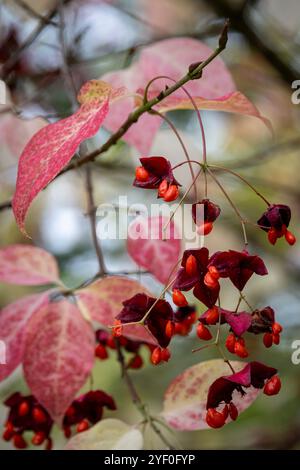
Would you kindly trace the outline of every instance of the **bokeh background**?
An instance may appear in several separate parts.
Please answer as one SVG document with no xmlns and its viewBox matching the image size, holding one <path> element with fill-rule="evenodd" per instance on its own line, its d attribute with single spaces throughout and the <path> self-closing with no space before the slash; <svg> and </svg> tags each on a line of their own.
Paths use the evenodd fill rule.
<svg viewBox="0 0 300 470">
<path fill-rule="evenodd" d="M 274 139 L 256 119 L 213 112 L 202 112 L 206 134 L 209 160 L 223 164 L 240 172 L 272 201 L 290 205 L 293 212 L 292 232 L 299 233 L 300 179 L 299 144 L 300 106 L 291 102 L 292 82 L 300 77 L 300 3 L 296 0 L 248 0 L 110 0 L 64 1 L 67 35 L 68 63 L 78 87 L 88 79 L 100 77 L 103 73 L 129 65 L 142 47 L 155 41 L 176 36 L 187 36 L 200 39 L 214 47 L 224 18 L 230 17 L 231 28 L 228 46 L 222 57 L 232 72 L 239 90 L 255 102 L 261 112 L 272 121 L 275 134 Z M 248 235 L 251 250 L 261 254 L 270 271 L 269 277 L 252 279 L 246 291 L 252 304 L 259 307 L 271 305 L 284 329 L 280 346 L 267 351 L 261 344 L 261 338 L 249 338 L 248 342 L 254 357 L 279 368 L 283 383 L 282 392 L 271 400 L 262 395 L 238 420 L 222 429 L 188 433 L 176 433 L 175 438 L 184 449 L 300 449 L 300 365 L 294 365 L 291 360 L 293 340 L 300 339 L 300 310 L 299 306 L 300 252 L 299 244 L 291 248 L 281 240 L 275 248 L 269 245 L 263 232 L 249 226 Z M 10 199 L 14 190 L 18 157 L 27 139 L 47 121 L 51 122 L 70 113 L 70 105 L 61 76 L 62 62 L 59 36 L 56 27 L 50 23 L 44 25 L 39 35 L 31 42 L 43 16 L 55 21 L 56 1 L 11 0 L 0 2 L 0 68 L 10 91 L 6 105 L 0 106 L 0 204 Z M 85 215 L 86 203 L 83 172 L 77 170 L 57 179 L 33 204 L 27 226 L 33 242 L 57 256 L 65 284 L 72 287 L 91 277 L 98 269 L 90 238 L 89 223 Z M 193 355 L 190 351 L 199 344 L 193 332 L 188 338 L 177 337 L 172 344 L 172 359 L 167 367 L 155 368 L 148 364 L 148 351 L 144 351 L 146 367 L 131 374 L 140 393 L 152 410 L 160 412 L 163 393 L 170 381 L 188 366 L 215 356 L 215 351 L 209 350 Z M 132 187 L 133 170 L 139 154 L 121 141 L 93 165 L 96 203 L 117 202 L 119 194 L 127 194 L 129 202 L 139 201 L 140 193 Z M 122 381 L 116 356 L 112 352 L 109 360 L 97 363 L 94 372 L 95 385 L 116 397 L 118 411 L 110 414 L 134 424 L 139 418 Z M 217 188 L 210 184 L 208 193 L 222 208 L 222 217 L 208 242 L 211 249 L 241 248 L 241 232 L 239 222 Z M 244 186 L 230 176 L 219 175 L 244 216 L 255 222 L 264 208 L 260 200 Z M 192 158 L 199 158 L 201 141 L 194 113 L 187 111 L 168 114 L 185 139 Z M 110 272 L 135 269 L 135 265 L 126 252 L 125 241 L 103 241 L 105 261 Z M 153 144 L 152 154 L 166 155 L 174 162 L 182 160 L 181 150 L 167 127 L 163 125 Z M 26 242 L 18 230 L 10 209 L 0 212 L 0 245 Z M 19 369 L 0 386 L 0 401 L 15 390 L 28 391 Z M 36 289 L 10 286 L 0 284 L 0 307 Z M 147 275 L 141 275 L 141 280 L 157 294 L 162 287 Z M 109 136 L 103 129 L 89 145 L 90 150 Z M 155 436 L 148 434 L 147 448 L 160 448 Z M 230 307 L 233 293 L 229 290 L 224 293 L 224 304 Z M 177 176 L 188 183 L 187 170 L 183 169 Z M 4 422 L 6 409 L 0 404 L 0 423 Z M 0 440 L 0 449 L 9 449 L 10 445 Z M 13 58 L 13 67 L 2 67 Z M 58 446 L 64 444 L 57 430 Z M 150 204 L 153 195 L 146 194 L 146 201 Z"/>
</svg>

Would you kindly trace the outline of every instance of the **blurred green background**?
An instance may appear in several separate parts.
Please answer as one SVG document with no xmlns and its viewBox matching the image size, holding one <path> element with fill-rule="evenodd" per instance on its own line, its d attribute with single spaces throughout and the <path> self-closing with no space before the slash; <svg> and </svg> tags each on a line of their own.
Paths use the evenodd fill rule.
<svg viewBox="0 0 300 470">
<path fill-rule="evenodd" d="M 176 36 L 198 37 L 214 48 L 224 17 L 231 17 L 232 25 L 228 46 L 222 57 L 232 72 L 238 88 L 256 104 L 260 111 L 272 121 L 275 134 L 273 140 L 256 119 L 211 112 L 202 112 L 207 141 L 209 160 L 237 170 L 273 202 L 291 205 L 293 215 L 291 229 L 297 236 L 299 224 L 300 191 L 299 184 L 300 105 L 291 104 L 292 82 L 300 77 L 300 6 L 298 0 L 225 1 L 175 0 L 67 1 L 66 14 L 68 60 L 77 86 L 92 78 L 97 78 L 107 71 L 121 68 L 130 64 L 142 46 L 161 39 Z M 300 270 L 299 243 L 291 248 L 281 239 L 275 247 L 269 245 L 263 232 L 249 226 L 248 233 L 251 251 L 259 254 L 266 262 L 270 275 L 265 278 L 253 278 L 246 290 L 251 304 L 260 307 L 271 305 L 284 329 L 280 346 L 267 350 L 261 344 L 261 338 L 247 338 L 253 358 L 279 368 L 283 384 L 282 392 L 271 400 L 262 395 L 237 421 L 220 430 L 176 433 L 176 438 L 184 449 L 254 449 L 258 448 L 285 449 L 300 449 L 300 365 L 292 365 L 292 341 L 300 338 L 299 280 Z M 18 71 L 9 74 L 6 81 L 10 89 L 14 110 L 0 107 L 0 204 L 13 195 L 18 156 L 22 147 L 40 121 L 35 121 L 25 129 L 16 123 L 17 115 L 26 118 L 42 117 L 50 122 L 69 113 L 70 105 L 62 82 L 58 35 L 55 27 L 48 25 L 34 42 L 20 55 Z M 28 219 L 28 230 L 32 235 L 33 243 L 46 249 L 57 257 L 65 284 L 74 287 L 97 272 L 97 264 L 91 243 L 86 208 L 83 172 L 77 170 L 57 179 L 33 204 Z M 155 411 L 160 412 L 163 394 L 170 381 L 188 366 L 212 357 L 215 351 L 209 350 L 193 355 L 190 350 L 199 345 L 194 332 L 187 338 L 178 337 L 171 343 L 172 359 L 169 364 L 158 368 L 147 365 L 140 371 L 132 371 L 132 377 L 143 399 Z M 93 164 L 96 203 L 117 202 L 119 194 L 127 195 L 130 203 L 140 200 L 140 192 L 132 187 L 133 172 L 138 156 L 138 152 L 121 142 Z M 53 0 L 27 1 L 2 1 L 0 8 L 0 62 L 4 63 L 21 45 L 36 27 L 39 19 L 32 14 L 32 10 L 43 16 L 56 4 Z M 122 382 L 115 354 L 111 352 L 109 360 L 97 363 L 93 374 L 95 385 L 114 396 L 118 406 L 118 412 L 104 414 L 134 423 L 140 419 Z M 217 187 L 210 183 L 209 195 L 223 210 L 208 243 L 210 250 L 242 249 L 240 224 Z M 230 176 L 219 174 L 223 182 L 245 218 L 255 222 L 265 208 L 250 190 Z M 201 150 L 201 141 L 194 113 L 185 111 L 168 114 L 185 139 L 192 159 L 197 159 Z M 136 265 L 128 258 L 123 241 L 103 241 L 103 250 L 108 269 L 113 272 L 134 269 Z M 181 161 L 181 150 L 167 127 L 163 125 L 153 144 L 152 154 L 167 155 L 171 161 Z M 10 209 L 0 212 L 0 244 L 27 243 L 18 230 Z M 36 289 L 0 284 L 0 307 Z M 17 390 L 27 390 L 18 369 L 12 376 L 0 385 L 0 399 Z M 156 295 L 162 287 L 147 275 L 143 275 L 142 280 Z M 109 135 L 103 129 L 89 146 L 90 150 Z M 148 434 L 146 448 L 161 448 L 156 438 Z M 232 291 L 224 292 L 224 306 L 231 307 Z M 184 168 L 178 175 L 180 181 L 189 182 Z M 5 419 L 6 409 L 0 405 L 0 423 Z M 10 445 L 0 440 L 0 449 L 9 449 Z M 154 195 L 146 194 L 146 202 L 150 203 Z M 58 447 L 63 444 L 58 433 Z"/>
</svg>

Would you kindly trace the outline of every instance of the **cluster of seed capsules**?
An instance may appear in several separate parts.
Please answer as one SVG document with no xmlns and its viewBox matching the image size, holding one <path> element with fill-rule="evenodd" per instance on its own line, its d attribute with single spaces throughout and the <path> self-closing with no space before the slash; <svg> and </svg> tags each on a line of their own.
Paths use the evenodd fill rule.
<svg viewBox="0 0 300 470">
<path fill-rule="evenodd" d="M 198 318 L 197 335 L 203 341 L 213 340 L 210 326 L 228 324 L 229 330 L 225 345 L 229 352 L 243 359 L 248 357 L 249 353 L 243 336 L 246 332 L 262 336 L 264 345 L 268 348 L 279 344 L 282 327 L 275 319 L 274 311 L 270 306 L 250 311 L 238 311 L 238 307 L 233 312 L 219 307 L 220 279 L 228 279 L 239 292 L 240 300 L 244 298 L 242 291 L 253 274 L 263 276 L 268 274 L 265 264 L 259 256 L 250 254 L 247 249 L 240 251 L 231 250 L 215 252 L 211 256 L 206 246 L 198 249 L 187 250 L 183 253 L 181 264 L 172 287 L 172 300 L 180 312 L 189 312 L 190 306 L 183 292 L 193 290 L 193 295 L 208 309 Z M 237 420 L 238 410 L 233 401 L 233 394 L 236 390 L 243 396 L 249 387 L 263 389 L 266 395 L 273 395 L 278 393 L 281 387 L 281 382 L 276 370 L 258 362 L 248 362 L 243 370 L 230 376 L 221 377 L 212 384 L 208 392 L 206 421 L 209 426 L 215 428 L 223 426 L 228 419 Z M 142 321 L 160 345 L 152 351 L 152 363 L 158 364 L 173 335 L 181 331 L 187 335 L 196 319 L 194 307 L 188 317 L 194 319 L 187 325 L 175 321 L 176 316 L 170 304 L 163 298 L 155 299 L 142 294 L 138 294 L 123 302 L 123 308 L 117 319 L 117 325 Z M 157 197 L 169 203 L 178 198 L 180 185 L 174 177 L 170 162 L 162 156 L 153 156 L 140 158 L 141 166 L 136 168 L 134 186 L 144 189 L 157 189 Z M 294 245 L 296 241 L 294 234 L 288 230 L 291 218 L 291 212 L 288 206 L 280 204 L 268 204 L 267 209 L 257 222 L 257 226 L 266 232 L 268 240 L 273 246 L 283 236 L 289 245 Z M 207 235 L 212 231 L 214 223 L 221 213 L 220 207 L 207 198 L 192 204 L 192 216 L 199 234 Z M 199 212 L 203 217 L 198 217 Z"/>
<path fill-rule="evenodd" d="M 96 330 L 96 337 L 97 345 L 95 349 L 95 356 L 101 360 L 106 360 L 109 356 L 109 350 L 115 351 L 119 346 L 122 350 L 130 355 L 125 367 L 128 369 L 139 369 L 143 367 L 144 361 L 141 352 L 143 347 L 149 350 L 149 360 L 153 365 L 157 365 L 161 363 L 168 362 L 171 356 L 170 350 L 166 347 L 162 347 L 143 341 L 136 341 L 123 336 L 123 329 L 120 320 L 117 320 L 112 334 L 103 329 Z M 187 305 L 178 308 L 176 312 L 173 312 L 172 319 L 167 320 L 164 325 L 165 335 L 168 342 L 174 335 L 186 336 L 191 332 L 193 325 L 196 321 L 196 312 L 195 307 Z"/>
<path fill-rule="evenodd" d="M 53 430 L 54 422 L 45 408 L 36 399 L 33 395 L 23 395 L 18 392 L 14 392 L 3 404 L 9 408 L 8 416 L 5 423 L 2 438 L 6 441 L 12 441 L 15 449 L 26 449 L 30 442 L 35 446 L 40 446 L 44 444 L 47 451 L 52 449 L 52 441 L 51 434 Z M 72 433 L 79 433 L 85 431 L 91 426 L 101 420 L 104 408 L 112 410 L 116 410 L 116 404 L 111 396 L 100 390 L 95 390 L 82 395 L 75 399 L 65 412 L 62 423 L 63 430 L 66 438 L 71 437 Z M 30 434 L 31 438 L 29 442 Z"/>
</svg>

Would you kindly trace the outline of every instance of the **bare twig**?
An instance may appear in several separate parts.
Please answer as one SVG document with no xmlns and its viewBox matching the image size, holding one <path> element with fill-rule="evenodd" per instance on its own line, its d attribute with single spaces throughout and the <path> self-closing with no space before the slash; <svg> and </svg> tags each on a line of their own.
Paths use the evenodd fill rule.
<svg viewBox="0 0 300 470">
<path fill-rule="evenodd" d="M 46 24 L 50 24 L 54 26 L 57 26 L 57 23 L 50 18 L 49 18 L 43 16 L 35 10 L 28 4 L 22 0 L 14 0 L 15 3 L 20 7 L 27 13 L 31 16 L 35 18 L 40 20 L 41 22 Z"/>
<path fill-rule="evenodd" d="M 155 433 L 167 447 L 170 451 L 175 449 L 166 437 L 158 427 L 155 422 L 155 418 L 149 414 L 146 405 L 142 401 L 138 393 L 130 376 L 126 367 L 125 360 L 120 344 L 116 339 L 117 347 L 118 360 L 121 367 L 122 375 L 127 385 L 133 404 L 135 405 L 145 421 L 147 422 Z"/>
<path fill-rule="evenodd" d="M 97 257 L 99 268 L 99 272 L 100 276 L 103 276 L 106 270 L 101 246 L 97 237 L 96 226 L 96 210 L 93 191 L 92 175 L 90 165 L 87 165 L 86 170 L 86 182 L 87 204 L 88 206 L 87 213 L 89 217 L 93 246 Z M 77 91 L 67 60 L 68 53 L 65 38 L 65 24 L 63 4 L 63 0 L 59 0 L 59 4 L 58 6 L 60 23 L 59 21 L 60 30 L 59 28 L 62 54 L 62 73 L 71 99 L 73 111 L 78 107 L 76 96 L 77 96 Z M 80 145 L 79 155 L 85 155 L 87 147 L 85 143 Z"/>
<path fill-rule="evenodd" d="M 36 28 L 28 37 L 25 41 L 5 63 L 2 68 L 2 72 L 1 76 L 2 79 L 6 79 L 6 78 L 13 69 L 19 59 L 24 51 L 33 43 L 42 32 L 49 24 L 49 21 L 53 19 L 57 12 L 57 4 L 55 7 L 51 9 L 47 15 L 41 20 Z M 65 0 L 64 3 L 71 1 L 69 0 Z"/>
</svg>

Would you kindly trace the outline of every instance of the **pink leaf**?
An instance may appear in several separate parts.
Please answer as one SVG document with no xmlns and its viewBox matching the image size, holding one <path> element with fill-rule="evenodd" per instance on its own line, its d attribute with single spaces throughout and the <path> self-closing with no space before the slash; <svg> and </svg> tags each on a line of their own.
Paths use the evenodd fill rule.
<svg viewBox="0 0 300 470">
<path fill-rule="evenodd" d="M 205 429 L 209 428 L 205 420 L 207 396 L 210 385 L 218 378 L 230 373 L 228 366 L 222 359 L 213 359 L 195 365 L 187 369 L 173 380 L 166 391 L 164 401 L 164 407 L 162 415 L 170 427 L 179 430 L 184 430 L 189 431 Z M 233 400 L 240 413 L 250 406 L 257 397 L 259 390 L 251 387 L 246 390 L 246 395 L 242 396 L 235 390 L 233 394 Z M 246 365 L 242 362 L 235 361 L 231 363 L 235 370 L 240 371 Z M 227 422 L 231 422 L 229 418 Z"/>
<path fill-rule="evenodd" d="M 13 209 L 15 217 L 21 231 L 26 235 L 25 225 L 24 225 L 26 214 L 31 203 L 38 193 L 47 186 L 64 167 L 68 164 L 81 142 L 95 135 L 99 129 L 108 112 L 109 104 L 109 95 L 111 88 L 106 83 L 99 91 L 99 87 L 95 86 L 95 80 L 85 85 L 78 98 L 81 105 L 78 111 L 65 119 L 59 121 L 48 125 L 35 134 L 26 146 L 19 160 L 18 173 L 16 188 L 13 200 Z"/>
<path fill-rule="evenodd" d="M 116 276 L 110 276 L 96 281 L 87 287 L 77 291 L 78 299 L 78 305 L 83 315 L 88 318 L 88 317 L 104 326 L 109 327 L 113 325 L 115 318 L 123 308 L 122 302 L 130 298 L 138 293 L 145 293 L 150 295 L 146 288 L 136 281 L 128 278 Z M 124 326 L 123 335 L 131 339 L 150 343 L 154 342 L 153 338 L 143 326 L 135 325 L 130 326 Z"/>
<path fill-rule="evenodd" d="M 31 391 L 56 421 L 60 421 L 65 411 L 87 379 L 93 366 L 95 342 L 93 328 L 84 320 L 76 305 L 64 300 L 49 305 L 38 310 L 31 318 L 26 329 L 26 337 L 24 357 L 24 374 Z"/>
<path fill-rule="evenodd" d="M 11 374 L 18 365 L 22 362 L 24 350 L 24 340 L 26 325 L 33 313 L 48 303 L 49 292 L 45 292 L 45 293 L 32 295 L 22 298 L 13 303 L 9 304 L 0 311 L 0 341 L 3 341 L 5 346 L 5 364 L 0 364 L 0 381 L 3 380 Z"/>
<path fill-rule="evenodd" d="M 103 75 L 103 79 L 110 83 L 115 87 L 124 86 L 136 99 L 128 98 L 117 103 L 113 106 L 105 122 L 105 127 L 114 132 L 118 129 L 131 111 L 141 103 L 145 87 L 150 80 L 157 76 L 167 76 L 174 80 L 178 80 L 187 73 L 190 64 L 197 63 L 209 57 L 213 51 L 199 40 L 183 37 L 159 41 L 143 49 L 139 57 L 129 68 Z M 204 70 L 201 78 L 187 83 L 185 87 L 195 99 L 199 109 L 206 109 L 231 112 L 258 117 L 270 128 L 270 123 L 266 118 L 262 117 L 256 107 L 241 93 L 237 91 L 230 72 L 221 58 L 217 56 Z M 135 147 L 143 154 L 147 154 L 162 121 L 157 116 L 143 115 L 128 131 L 124 136 L 124 140 Z M 169 97 L 158 105 L 157 109 L 163 112 L 175 109 L 192 109 L 191 104 L 183 90 L 179 89 Z M 157 79 L 150 88 L 148 97 L 152 98 L 164 90 L 166 85 L 173 85 L 172 81 L 165 79 Z"/>
<path fill-rule="evenodd" d="M 154 275 L 160 282 L 164 284 L 168 282 L 170 275 L 178 260 L 181 248 L 181 244 L 179 234 L 175 226 L 173 220 L 168 226 L 165 234 L 163 228 L 170 218 L 158 216 L 147 218 L 139 215 L 128 227 L 128 238 L 127 245 L 128 253 L 139 266 L 144 268 Z"/>
<path fill-rule="evenodd" d="M 16 244 L 0 249 L 0 282 L 4 282 L 19 285 L 39 285 L 53 283 L 60 283 L 58 267 L 55 258 L 48 252 L 40 248 L 29 245 Z"/>
<path fill-rule="evenodd" d="M 183 37 L 164 40 L 155 43 L 143 49 L 139 59 L 139 70 L 143 73 L 145 81 L 144 85 L 153 78 L 160 75 L 165 75 L 177 80 L 181 78 L 187 73 L 189 65 L 200 62 L 208 58 L 212 54 L 212 49 L 199 40 Z M 203 69 L 202 78 L 188 82 L 185 86 L 188 91 L 194 96 L 202 96 L 208 99 L 215 99 L 225 94 L 233 92 L 236 88 L 231 74 L 220 56 Z M 165 85 L 170 85 L 170 80 L 160 79 L 155 82 L 152 89 L 164 90 Z M 178 89 L 173 96 L 186 97 L 182 89 Z"/>
<path fill-rule="evenodd" d="M 196 96 L 193 97 L 198 109 L 230 112 L 259 118 L 268 128 L 272 133 L 273 131 L 272 126 L 269 120 L 262 116 L 254 104 L 245 96 L 237 91 L 219 97 L 215 99 L 208 99 Z M 160 112 L 166 112 L 181 109 L 194 109 L 192 104 L 189 99 L 176 97 L 171 95 L 158 105 Z"/>
</svg>

